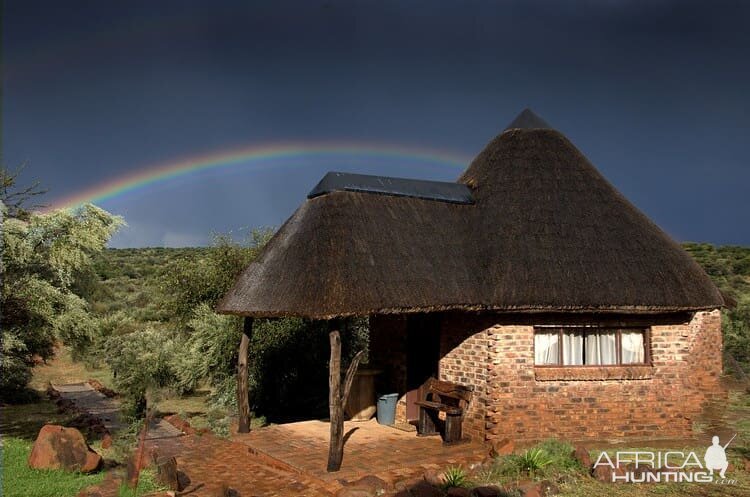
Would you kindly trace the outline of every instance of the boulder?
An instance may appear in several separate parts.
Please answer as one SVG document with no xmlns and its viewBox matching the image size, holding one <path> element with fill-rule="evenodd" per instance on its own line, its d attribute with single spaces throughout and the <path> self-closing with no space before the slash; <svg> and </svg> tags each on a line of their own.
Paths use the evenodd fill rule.
<svg viewBox="0 0 750 497">
<path fill-rule="evenodd" d="M 434 486 L 430 484 L 426 481 L 422 481 L 417 483 L 412 487 L 408 488 L 412 496 L 413 497 L 442 497 L 443 493 L 438 489 Z"/>
<path fill-rule="evenodd" d="M 626 473 L 626 469 L 623 467 L 619 467 L 613 468 L 607 465 L 600 465 L 593 469 L 592 476 L 600 481 L 609 483 L 613 483 L 613 473 L 619 477 L 616 481 L 618 483 L 624 482 L 622 478 Z"/>
<path fill-rule="evenodd" d="M 590 472 L 593 464 L 590 457 L 590 452 L 587 446 L 581 445 L 576 445 L 574 449 L 573 456 L 579 463 L 583 468 Z"/>
<path fill-rule="evenodd" d="M 112 398 L 117 396 L 116 392 L 103 385 L 99 380 L 94 379 L 90 379 L 87 381 L 92 388 L 109 398 Z"/>
<path fill-rule="evenodd" d="M 155 456 L 153 460 L 156 470 L 156 478 L 159 483 L 172 490 L 181 491 L 184 489 L 180 480 L 175 457 L 167 457 Z"/>
<path fill-rule="evenodd" d="M 88 473 L 96 471 L 101 467 L 102 461 L 101 456 L 90 448 L 80 431 L 74 428 L 68 428 L 57 425 L 45 425 L 41 429 L 34 444 L 27 463 L 33 469 L 60 469 Z"/>
<path fill-rule="evenodd" d="M 514 441 L 508 438 L 503 438 L 503 439 L 491 442 L 491 447 L 489 453 L 490 457 L 495 458 L 500 456 L 512 454 L 515 450 L 515 446 Z"/>
<path fill-rule="evenodd" d="M 188 435 L 196 434 L 196 430 L 192 427 L 188 421 L 184 420 L 177 414 L 173 414 L 165 417 L 163 419 L 182 431 L 184 433 Z"/>
<path fill-rule="evenodd" d="M 480 497 L 498 497 L 504 494 L 499 487 L 492 485 L 488 485 L 490 486 L 485 486 L 475 487 L 472 491 L 475 496 Z"/>
<path fill-rule="evenodd" d="M 469 489 L 461 487 L 453 487 L 448 489 L 446 493 L 447 497 L 472 497 L 471 491 Z"/>
<path fill-rule="evenodd" d="M 102 449 L 107 449 L 111 447 L 113 444 L 113 439 L 109 432 L 105 432 L 102 438 L 101 445 Z"/>
<path fill-rule="evenodd" d="M 373 495 L 381 495 L 391 489 L 391 485 L 383 479 L 373 475 L 367 475 L 355 481 L 344 483 L 345 489 L 358 489 L 367 491 Z"/>
<path fill-rule="evenodd" d="M 429 469 L 424 472 L 423 476 L 423 480 L 429 484 L 433 486 L 441 486 L 444 482 L 444 474 L 435 470 Z"/>
<path fill-rule="evenodd" d="M 337 497 L 375 497 L 379 494 L 370 487 L 368 486 L 361 486 L 354 485 L 350 486 L 346 486 L 337 491 L 335 495 Z"/>
<path fill-rule="evenodd" d="M 524 497 L 550 497 L 559 493 L 559 488 L 552 482 L 548 480 L 544 480 L 542 481 L 529 483 L 519 488 L 523 496 Z"/>
</svg>

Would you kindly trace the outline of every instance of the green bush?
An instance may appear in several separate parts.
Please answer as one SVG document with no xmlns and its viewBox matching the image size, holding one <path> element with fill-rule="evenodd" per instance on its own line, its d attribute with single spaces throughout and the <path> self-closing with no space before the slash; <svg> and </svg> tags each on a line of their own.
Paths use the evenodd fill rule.
<svg viewBox="0 0 750 497">
<path fill-rule="evenodd" d="M 174 358 L 178 351 L 175 339 L 161 331 L 148 327 L 142 330 L 126 334 L 109 337 L 105 343 L 105 359 L 113 374 L 116 390 L 126 396 L 125 410 L 131 414 L 138 415 L 145 412 L 147 391 L 171 386 L 176 382 L 177 376 L 174 365 Z"/>
</svg>

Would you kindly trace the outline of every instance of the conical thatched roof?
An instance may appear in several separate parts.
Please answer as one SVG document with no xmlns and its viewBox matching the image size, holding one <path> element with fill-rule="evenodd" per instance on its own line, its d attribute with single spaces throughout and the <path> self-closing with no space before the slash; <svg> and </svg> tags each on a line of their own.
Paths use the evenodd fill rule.
<svg viewBox="0 0 750 497">
<path fill-rule="evenodd" d="M 505 131 L 489 143 L 458 180 L 470 187 L 475 204 L 459 204 L 394 194 L 333 189 L 305 201 L 284 224 L 219 305 L 220 312 L 251 316 L 298 316 L 321 319 L 340 316 L 458 309 L 510 311 L 630 312 L 647 313 L 708 309 L 723 306 L 722 296 L 705 273 L 682 248 L 621 195 L 566 138 L 528 110 L 523 112 Z"/>
</svg>

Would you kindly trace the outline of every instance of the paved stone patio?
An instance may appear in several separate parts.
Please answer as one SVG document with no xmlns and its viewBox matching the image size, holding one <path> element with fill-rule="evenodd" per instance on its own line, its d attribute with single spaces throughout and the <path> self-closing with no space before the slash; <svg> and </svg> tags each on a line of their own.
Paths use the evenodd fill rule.
<svg viewBox="0 0 750 497">
<path fill-rule="evenodd" d="M 428 469 L 440 470 L 453 465 L 468 465 L 481 462 L 488 452 L 481 444 L 465 443 L 445 447 L 439 437 L 418 437 L 415 432 L 408 432 L 380 425 L 374 419 L 366 422 L 344 422 L 345 443 L 343 463 L 340 471 L 332 473 L 326 471 L 328 448 L 329 422 L 316 420 L 271 426 L 256 430 L 248 434 L 234 435 L 233 440 L 248 446 L 255 452 L 287 465 L 291 470 L 310 475 L 326 482 L 335 482 L 339 480 L 351 481 L 368 474 L 374 474 L 387 481 L 396 482 L 420 477 Z"/>
<path fill-rule="evenodd" d="M 331 496 L 342 487 L 342 483 L 354 481 L 365 475 L 375 475 L 390 483 L 411 482 L 421 478 L 426 470 L 442 470 L 449 466 L 460 464 L 466 466 L 482 460 L 487 452 L 481 445 L 466 443 L 444 448 L 439 437 L 420 438 L 415 434 L 379 425 L 374 420 L 361 423 L 345 422 L 345 432 L 348 436 L 344 451 L 344 459 L 341 471 L 333 473 L 326 472 L 329 424 L 323 421 L 309 421 L 271 426 L 254 430 L 250 434 L 233 435 L 231 441 L 208 434 L 199 434 L 148 441 L 147 450 L 157 449 L 161 455 L 173 455 L 177 458 L 178 468 L 188 476 L 190 484 L 180 495 L 213 497 L 219 495 L 223 484 L 240 496 L 287 496 L 314 497 Z"/>
</svg>

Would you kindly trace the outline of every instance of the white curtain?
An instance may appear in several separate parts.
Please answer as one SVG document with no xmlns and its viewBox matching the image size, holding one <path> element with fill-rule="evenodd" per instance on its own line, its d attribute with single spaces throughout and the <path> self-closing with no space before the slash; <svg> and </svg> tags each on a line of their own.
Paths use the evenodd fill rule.
<svg viewBox="0 0 750 497">
<path fill-rule="evenodd" d="M 597 332 L 595 333 L 589 333 L 586 337 L 586 364 L 597 365 L 606 365 L 617 364 L 616 332 Z"/>
<path fill-rule="evenodd" d="M 541 365 L 548 364 L 558 364 L 559 344 L 558 335 L 556 331 L 554 332 L 539 332 L 535 333 L 535 364 Z"/>
<path fill-rule="evenodd" d="M 584 335 L 582 332 L 574 331 L 564 331 L 563 336 L 563 365 L 580 365 L 584 364 L 583 359 L 583 345 Z"/>
<path fill-rule="evenodd" d="M 637 331 L 634 332 L 622 330 L 621 334 L 622 362 L 624 364 L 642 363 L 645 361 L 644 346 L 644 336 L 643 332 Z"/>
</svg>

